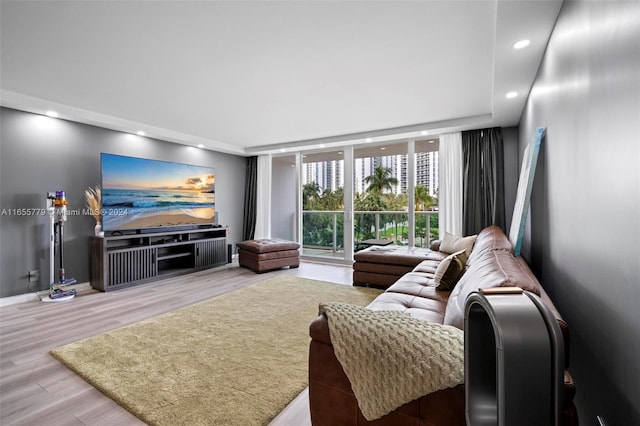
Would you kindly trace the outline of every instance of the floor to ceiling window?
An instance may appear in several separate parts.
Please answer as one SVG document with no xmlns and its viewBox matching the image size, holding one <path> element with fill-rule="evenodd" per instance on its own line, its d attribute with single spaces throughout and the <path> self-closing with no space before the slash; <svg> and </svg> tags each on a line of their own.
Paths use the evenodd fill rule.
<svg viewBox="0 0 640 426">
<path fill-rule="evenodd" d="M 409 155 L 408 143 L 358 147 L 355 151 L 354 180 L 355 238 L 357 249 L 365 247 L 367 239 L 381 239 L 392 240 L 394 245 L 424 247 L 429 247 L 432 241 L 438 237 L 438 139 L 414 141 L 413 146 L 414 155 Z M 414 206 L 409 205 L 409 193 L 413 189 Z M 412 170 L 415 179 L 409 179 Z M 413 213 L 414 221 L 408 220 Z M 409 161 L 414 161 L 410 168 Z"/>
<path fill-rule="evenodd" d="M 415 142 L 415 169 L 416 175 L 414 192 L 415 206 L 415 218 L 414 243 L 416 247 L 429 247 L 432 241 L 438 238 L 439 231 L 438 222 L 438 199 L 439 183 L 438 179 L 439 171 L 439 142 L 437 138 L 433 138 Z"/>
<path fill-rule="evenodd" d="M 283 233 L 291 228 L 301 243 L 303 256 L 321 257 L 327 259 L 350 261 L 353 253 L 370 245 L 374 239 L 399 246 L 429 247 L 432 241 L 438 238 L 438 137 L 430 139 L 397 143 L 359 145 L 354 147 L 320 152 L 309 152 L 295 156 L 289 155 L 280 159 L 274 156 L 274 164 L 282 161 L 281 183 L 273 188 L 272 218 L 283 218 Z M 291 226 L 291 212 L 284 206 L 284 199 L 276 194 L 287 192 L 287 205 L 296 205 L 291 198 L 298 193 L 298 225 Z M 294 172 L 296 161 L 300 169 Z M 291 189 L 298 181 L 295 192 Z"/>
<path fill-rule="evenodd" d="M 397 245 L 408 245 L 408 202 L 406 194 L 407 182 L 407 143 L 389 145 L 373 146 L 368 145 L 356 148 L 354 154 L 354 237 L 357 251 L 367 246 L 367 241 L 374 239 L 383 239 L 392 241 Z"/>
<path fill-rule="evenodd" d="M 330 257 L 344 259 L 344 190 L 345 180 L 343 151 L 328 151 L 326 152 L 304 154 L 302 161 L 302 177 L 301 181 L 302 189 L 302 255 Z"/>
</svg>

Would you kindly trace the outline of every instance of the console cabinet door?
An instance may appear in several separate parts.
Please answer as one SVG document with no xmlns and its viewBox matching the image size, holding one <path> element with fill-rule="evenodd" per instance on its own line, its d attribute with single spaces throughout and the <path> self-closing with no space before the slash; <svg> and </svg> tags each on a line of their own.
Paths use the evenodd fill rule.
<svg viewBox="0 0 640 426">
<path fill-rule="evenodd" d="M 196 268 L 200 268 L 226 264 L 227 257 L 226 248 L 226 238 L 220 238 L 218 239 L 213 239 L 195 243 L 195 264 Z"/>
<path fill-rule="evenodd" d="M 145 248 L 132 250 L 114 251 L 108 252 L 107 272 L 106 287 L 105 291 L 109 288 L 121 286 L 133 282 L 152 278 L 157 275 L 156 248 Z"/>
</svg>

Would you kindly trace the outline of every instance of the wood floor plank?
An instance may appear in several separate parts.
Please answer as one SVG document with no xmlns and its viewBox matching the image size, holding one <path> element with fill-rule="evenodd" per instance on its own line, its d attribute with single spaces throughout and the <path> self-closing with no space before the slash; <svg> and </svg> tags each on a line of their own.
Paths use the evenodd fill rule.
<svg viewBox="0 0 640 426">
<path fill-rule="evenodd" d="M 72 301 L 55 303 L 27 302 L 22 304 L 3 307 L 0 311 L 0 425 L 70 425 L 139 426 L 145 424 L 88 384 L 49 355 L 51 349 L 206 300 L 213 297 L 281 275 L 290 275 L 351 285 L 352 267 L 303 261 L 299 268 L 278 270 L 264 274 L 257 274 L 234 263 L 226 266 L 107 293 L 103 293 L 90 289 L 83 290 Z M 310 426 L 307 389 L 272 421 L 271 426 Z"/>
<path fill-rule="evenodd" d="M 84 401 L 82 410 L 75 415 L 84 425 L 91 426 L 142 426 L 146 424 L 127 411 L 121 408 L 112 400 L 103 396 L 96 390 L 101 397 L 94 397 Z"/>
</svg>

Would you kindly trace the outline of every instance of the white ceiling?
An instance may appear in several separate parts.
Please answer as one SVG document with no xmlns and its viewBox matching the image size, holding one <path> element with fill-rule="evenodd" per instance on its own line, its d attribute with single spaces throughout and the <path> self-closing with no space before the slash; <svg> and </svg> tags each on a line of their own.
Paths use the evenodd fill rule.
<svg viewBox="0 0 640 426">
<path fill-rule="evenodd" d="M 62 118 L 130 132 L 144 130 L 150 137 L 243 155 L 291 148 L 362 142 L 367 136 L 376 141 L 473 128 L 517 125 L 562 1 L 290 1 L 1 1 L 1 105 L 38 113 L 54 108 Z M 521 50 L 512 49 L 513 42 L 530 38 L 531 46 Z M 505 99 L 508 91 L 518 91 L 518 98 Z"/>
</svg>

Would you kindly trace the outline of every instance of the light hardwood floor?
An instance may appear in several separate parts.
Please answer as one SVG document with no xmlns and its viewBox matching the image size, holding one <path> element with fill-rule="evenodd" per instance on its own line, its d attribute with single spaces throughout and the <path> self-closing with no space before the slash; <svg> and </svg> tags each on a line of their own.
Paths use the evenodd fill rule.
<svg viewBox="0 0 640 426">
<path fill-rule="evenodd" d="M 49 355 L 51 349 L 152 317 L 243 287 L 280 275 L 290 275 L 351 285 L 352 267 L 302 261 L 298 269 L 284 269 L 263 274 L 256 274 L 233 263 L 223 267 L 107 293 L 90 290 L 83 291 L 72 301 L 56 303 L 31 302 L 0 308 L 0 425 L 99 425 L 103 426 L 144 425 L 141 421 L 73 373 Z M 305 426 L 310 424 L 307 389 L 305 390 L 282 412 L 271 422 L 271 426 Z"/>
</svg>

